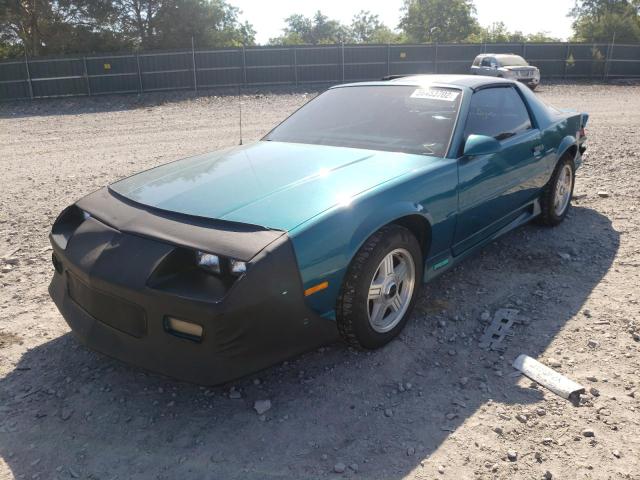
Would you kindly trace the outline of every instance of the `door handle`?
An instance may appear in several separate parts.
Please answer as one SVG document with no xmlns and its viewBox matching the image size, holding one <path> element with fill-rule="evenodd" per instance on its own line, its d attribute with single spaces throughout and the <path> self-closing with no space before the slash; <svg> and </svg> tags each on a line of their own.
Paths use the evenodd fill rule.
<svg viewBox="0 0 640 480">
<path fill-rule="evenodd" d="M 544 149 L 544 145 L 538 145 L 532 148 L 532 153 L 537 157 L 542 155 Z"/>
</svg>

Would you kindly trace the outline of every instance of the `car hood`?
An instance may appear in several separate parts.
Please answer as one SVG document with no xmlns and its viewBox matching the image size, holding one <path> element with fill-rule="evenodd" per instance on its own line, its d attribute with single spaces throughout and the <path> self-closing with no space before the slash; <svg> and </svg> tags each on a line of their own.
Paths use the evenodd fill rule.
<svg viewBox="0 0 640 480">
<path fill-rule="evenodd" d="M 206 218 L 245 223 L 288 231 L 333 206 L 349 203 L 353 196 L 420 167 L 436 158 L 426 156 L 340 147 L 261 141 L 256 143 L 201 155 L 173 162 L 138 174 L 112 184 L 109 189 L 135 202 L 158 209 Z"/>
<path fill-rule="evenodd" d="M 533 66 L 504 66 L 500 68 L 502 68 L 506 70 L 513 71 L 533 71 L 537 70 L 537 67 Z"/>
</svg>

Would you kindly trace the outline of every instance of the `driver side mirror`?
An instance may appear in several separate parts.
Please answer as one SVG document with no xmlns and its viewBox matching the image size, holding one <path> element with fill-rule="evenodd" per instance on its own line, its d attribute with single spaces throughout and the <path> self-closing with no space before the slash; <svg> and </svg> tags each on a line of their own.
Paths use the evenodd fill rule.
<svg viewBox="0 0 640 480">
<path fill-rule="evenodd" d="M 464 146 L 464 156 L 474 156 L 492 154 L 497 153 L 501 151 L 501 145 L 499 141 L 492 137 L 472 134 L 467 139 Z"/>
</svg>

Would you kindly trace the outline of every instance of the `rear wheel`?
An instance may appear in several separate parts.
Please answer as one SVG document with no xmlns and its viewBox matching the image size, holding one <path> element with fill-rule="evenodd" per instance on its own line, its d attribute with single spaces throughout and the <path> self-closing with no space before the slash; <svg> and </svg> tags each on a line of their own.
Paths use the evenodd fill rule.
<svg viewBox="0 0 640 480">
<path fill-rule="evenodd" d="M 397 225 L 391 225 L 383 228 L 370 237 L 357 253 L 349 267 L 338 299 L 336 312 L 338 329 L 344 340 L 352 346 L 363 349 L 374 349 L 383 346 L 399 334 L 406 324 L 418 294 L 423 270 L 420 245 L 413 234 L 405 228 Z"/>
<path fill-rule="evenodd" d="M 574 185 L 575 167 L 573 161 L 570 157 L 566 156 L 558 162 L 550 181 L 545 187 L 540 198 L 541 210 L 541 214 L 539 218 L 539 223 L 549 226 L 555 226 L 559 224 L 564 220 L 571 205 L 571 199 L 573 192 Z"/>
</svg>

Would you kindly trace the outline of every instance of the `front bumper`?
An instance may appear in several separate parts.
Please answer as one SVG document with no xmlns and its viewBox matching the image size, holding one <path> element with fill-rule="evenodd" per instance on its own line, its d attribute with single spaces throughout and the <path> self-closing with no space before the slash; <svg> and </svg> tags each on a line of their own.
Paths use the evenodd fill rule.
<svg viewBox="0 0 640 480">
<path fill-rule="evenodd" d="M 529 86 L 536 86 L 540 83 L 540 79 L 536 77 L 521 77 L 516 79 L 518 82 L 523 83 Z"/>
<path fill-rule="evenodd" d="M 182 272 L 158 277 L 158 271 L 177 262 L 184 247 L 144 236 L 123 232 L 91 216 L 80 221 L 65 245 L 52 235 L 55 272 L 49 288 L 50 295 L 77 338 L 87 347 L 132 364 L 179 379 L 207 385 L 224 383 L 337 339 L 336 323 L 321 318 L 306 306 L 295 255 L 289 238 L 284 234 L 261 250 L 251 261 L 248 272 L 231 284 L 210 274 Z M 199 325 L 203 333 L 198 338 L 178 334 L 167 326 L 169 317 Z"/>
</svg>

